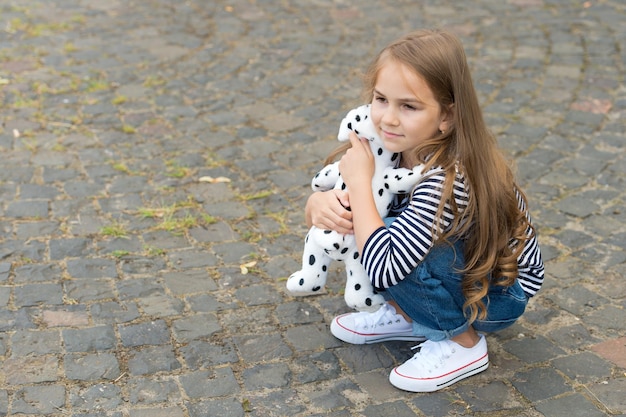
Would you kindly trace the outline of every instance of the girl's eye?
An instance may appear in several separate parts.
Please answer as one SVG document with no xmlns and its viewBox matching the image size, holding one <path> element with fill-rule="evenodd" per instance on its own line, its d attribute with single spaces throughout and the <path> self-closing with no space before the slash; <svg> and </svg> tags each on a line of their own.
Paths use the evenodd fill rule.
<svg viewBox="0 0 626 417">
<path fill-rule="evenodd" d="M 375 101 L 382 103 L 385 103 L 386 101 L 387 100 L 383 97 L 380 96 L 376 96 L 374 97 Z"/>
<path fill-rule="evenodd" d="M 405 104 L 404 107 L 408 110 L 413 111 L 417 109 L 415 106 L 407 104 Z"/>
</svg>

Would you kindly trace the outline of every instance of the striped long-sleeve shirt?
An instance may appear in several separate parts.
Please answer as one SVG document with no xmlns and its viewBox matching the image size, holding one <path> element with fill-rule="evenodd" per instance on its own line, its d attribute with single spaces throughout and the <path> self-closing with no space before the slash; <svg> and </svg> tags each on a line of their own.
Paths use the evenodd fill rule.
<svg viewBox="0 0 626 417">
<path fill-rule="evenodd" d="M 396 284 L 407 276 L 427 255 L 435 240 L 432 231 L 441 196 L 445 176 L 442 167 L 435 167 L 425 174 L 425 179 L 415 187 L 411 195 L 397 202 L 390 215 L 397 217 L 389 228 L 382 227 L 376 230 L 367 240 L 362 251 L 362 262 L 375 288 L 387 288 Z M 539 290 L 543 282 L 544 267 L 537 239 L 534 234 L 530 239 L 526 240 L 524 248 L 518 258 L 518 279 L 525 292 L 530 298 Z M 457 172 L 453 190 L 457 208 L 462 211 L 466 208 L 468 196 L 463 175 Z M 448 230 L 455 215 L 450 206 L 446 203 L 439 231 Z M 526 213 L 526 207 L 521 195 L 517 193 L 518 203 L 521 210 Z M 528 221 L 532 221 L 528 213 Z M 532 234 L 529 228 L 528 235 Z"/>
</svg>

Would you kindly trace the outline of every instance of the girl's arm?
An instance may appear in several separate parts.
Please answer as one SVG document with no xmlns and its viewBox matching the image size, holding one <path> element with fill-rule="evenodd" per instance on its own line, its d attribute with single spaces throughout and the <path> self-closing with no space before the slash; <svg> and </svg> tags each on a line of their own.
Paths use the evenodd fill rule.
<svg viewBox="0 0 626 417">
<path fill-rule="evenodd" d="M 323 192 L 314 192 L 308 199 L 305 208 L 305 216 L 307 227 L 315 226 L 321 229 L 328 230 L 333 230 L 342 234 L 349 234 L 353 233 L 352 218 L 352 214 L 349 208 L 350 202 L 348 194 L 344 191 L 334 189 Z"/>
</svg>

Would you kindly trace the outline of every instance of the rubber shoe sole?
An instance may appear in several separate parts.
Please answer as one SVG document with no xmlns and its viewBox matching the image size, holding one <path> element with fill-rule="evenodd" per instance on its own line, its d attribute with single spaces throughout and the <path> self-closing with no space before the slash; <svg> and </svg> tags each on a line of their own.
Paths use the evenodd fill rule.
<svg viewBox="0 0 626 417">
<path fill-rule="evenodd" d="M 388 333 L 380 332 L 373 332 L 371 333 L 361 332 L 348 328 L 340 323 L 341 318 L 347 315 L 343 315 L 334 318 L 330 326 L 331 333 L 337 338 L 345 342 L 353 344 L 370 344 L 396 340 L 401 341 L 422 342 L 426 340 L 424 337 L 412 335 L 412 329 L 404 332 L 392 332 Z"/>
<path fill-rule="evenodd" d="M 489 364 L 488 356 L 469 367 L 446 375 L 439 376 L 434 378 L 413 378 L 399 374 L 396 367 L 390 375 L 390 380 L 391 384 L 400 389 L 412 392 L 434 392 L 449 386 L 461 380 L 484 371 L 488 368 Z"/>
<path fill-rule="evenodd" d="M 434 392 L 451 385 L 461 380 L 484 371 L 488 368 L 489 362 L 486 341 L 482 335 L 479 343 L 473 348 L 468 349 L 457 346 L 456 351 L 469 357 L 466 362 L 459 357 L 455 359 L 446 358 L 444 363 L 434 367 L 423 366 L 419 363 L 410 363 L 413 361 L 425 360 L 417 354 L 402 365 L 393 369 L 389 377 L 390 383 L 396 387 L 403 390 L 413 392 Z M 461 361 L 461 363 L 455 363 Z"/>
</svg>

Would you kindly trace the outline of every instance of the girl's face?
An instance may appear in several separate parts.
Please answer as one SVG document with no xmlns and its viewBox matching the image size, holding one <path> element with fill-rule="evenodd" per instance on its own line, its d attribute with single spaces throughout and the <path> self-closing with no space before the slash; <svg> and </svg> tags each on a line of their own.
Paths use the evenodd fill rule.
<svg viewBox="0 0 626 417">
<path fill-rule="evenodd" d="M 440 131 L 445 131 L 449 123 L 433 93 L 422 77 L 403 64 L 390 59 L 380 68 L 375 83 L 371 109 L 372 120 L 387 150 L 398 153 L 409 151 L 424 141 L 433 137 Z"/>
</svg>

